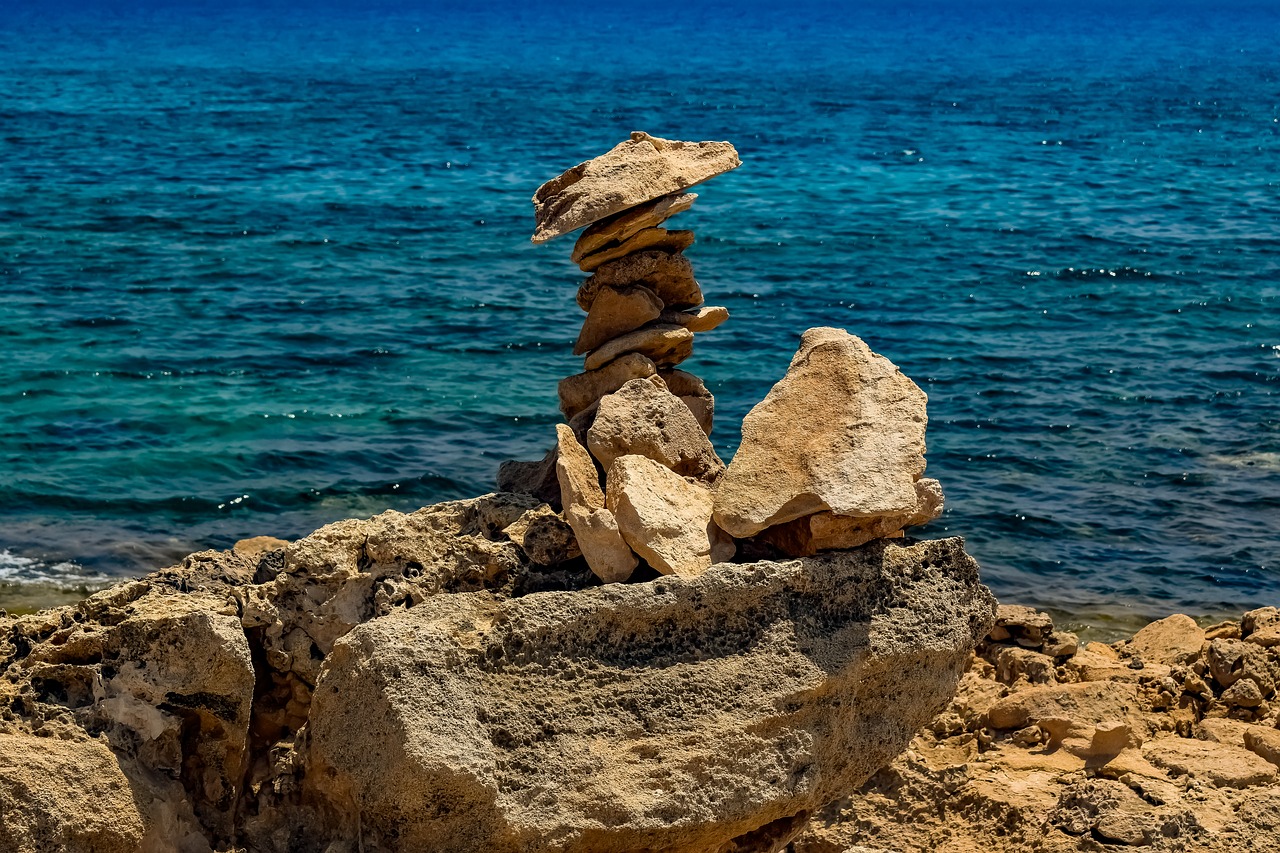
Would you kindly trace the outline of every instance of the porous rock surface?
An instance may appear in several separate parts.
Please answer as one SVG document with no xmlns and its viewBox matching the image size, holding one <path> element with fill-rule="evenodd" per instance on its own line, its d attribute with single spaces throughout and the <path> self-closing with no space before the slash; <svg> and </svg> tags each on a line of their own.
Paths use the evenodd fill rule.
<svg viewBox="0 0 1280 853">
<path fill-rule="evenodd" d="M 957 539 L 905 545 L 883 542 L 808 559 L 718 566 L 698 577 L 601 586 L 581 557 L 545 566 L 574 552 L 569 528 L 533 497 L 498 494 L 330 525 L 288 546 L 255 553 L 200 552 L 176 567 L 106 590 L 75 606 L 0 620 L 0 844 L 4 851 L 440 851 L 495 850 L 759 851 L 779 849 L 823 803 L 848 792 L 893 755 L 949 696 L 971 646 L 991 626 L 993 603 Z"/>
</svg>

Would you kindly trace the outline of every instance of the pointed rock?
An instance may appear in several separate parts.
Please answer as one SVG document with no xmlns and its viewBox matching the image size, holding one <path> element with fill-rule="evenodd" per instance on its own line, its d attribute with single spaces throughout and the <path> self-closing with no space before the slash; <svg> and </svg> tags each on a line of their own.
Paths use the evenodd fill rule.
<svg viewBox="0 0 1280 853">
<path fill-rule="evenodd" d="M 550 505 L 556 510 L 560 509 L 560 491 L 556 473 L 556 460 L 557 450 L 553 447 L 540 461 L 525 461 L 509 460 L 501 463 L 498 470 L 496 486 L 499 492 L 530 495 Z"/>
<path fill-rule="evenodd" d="M 766 528 L 820 512 L 865 518 L 913 515 L 917 504 L 915 482 L 924 471 L 926 397 L 921 390 L 886 358 L 871 351 L 863 341 L 841 329 L 817 328 L 806 331 L 787 373 L 749 413 L 742 426 L 742 443 L 716 488 L 715 518 L 722 528 L 739 539 L 753 536 Z"/>
<path fill-rule="evenodd" d="M 532 241 L 543 242 L 649 201 L 687 188 L 737 167 L 741 162 L 734 147 L 729 142 L 689 142 L 661 139 L 642 132 L 633 132 L 630 139 L 619 144 L 605 154 L 582 163 L 540 186 L 532 198 L 537 226 Z"/>
<path fill-rule="evenodd" d="M 612 512 L 605 507 L 605 497 L 599 481 L 599 472 L 594 461 L 566 424 L 557 424 L 558 445 L 557 470 L 565 519 L 573 532 L 580 550 L 591 570 L 605 582 L 619 582 L 627 579 L 638 565 L 638 561 L 624 540 Z"/>
<path fill-rule="evenodd" d="M 657 324 L 644 327 L 615 338 L 589 353 L 585 360 L 586 370 L 596 370 L 627 353 L 638 352 L 650 359 L 656 366 L 673 366 L 687 359 L 692 353 L 694 334 L 683 327 Z"/>
<path fill-rule="evenodd" d="M 624 242 L 634 234 L 646 228 L 658 226 L 671 216 L 689 209 L 698 196 L 693 193 L 677 193 L 662 197 L 622 212 L 592 225 L 586 229 L 578 239 L 571 254 L 571 259 L 576 264 L 588 255 L 599 251 L 607 246 Z"/>
<path fill-rule="evenodd" d="M 662 378 L 669 391 L 681 399 L 689 408 L 702 429 L 708 435 L 712 432 L 715 404 L 714 397 L 699 377 L 681 370 L 668 369 L 660 371 L 658 375 Z"/>
<path fill-rule="evenodd" d="M 935 479 L 923 478 L 915 483 L 918 503 L 912 514 L 905 516 L 850 517 L 837 515 L 830 512 L 821 512 L 769 528 L 758 536 L 788 556 L 811 556 L 820 551 L 850 549 L 864 544 L 875 539 L 899 536 L 904 528 L 927 523 L 940 515 L 943 507 L 943 496 L 940 483 Z"/>
<path fill-rule="evenodd" d="M 671 253 L 658 250 L 646 250 L 602 264 L 579 288 L 576 301 L 582 309 L 589 311 L 598 292 L 605 286 L 622 286 L 632 284 L 642 284 L 655 292 L 667 307 L 689 307 L 701 305 L 704 300 L 700 287 L 694 277 L 690 261 L 682 253 Z"/>
<path fill-rule="evenodd" d="M 719 556 L 722 561 L 732 556 L 732 542 L 719 531 L 711 519 L 712 495 L 709 489 L 681 477 L 657 462 L 639 455 L 629 455 L 616 458 L 607 475 L 607 504 L 617 520 L 623 537 L 631 548 L 662 574 L 694 577 L 706 571 Z"/>
<path fill-rule="evenodd" d="M 599 369 L 573 375 L 561 380 L 558 386 L 560 408 L 566 419 L 571 420 L 597 402 L 604 396 L 615 391 L 629 380 L 656 375 L 657 369 L 653 361 L 641 353 L 635 352 L 620 356 Z"/>
<path fill-rule="evenodd" d="M 660 322 L 679 325 L 694 332 L 700 332 L 709 331 L 716 328 L 729 318 L 728 308 L 717 306 L 704 306 L 690 311 L 666 310 L 661 313 Z"/>
<path fill-rule="evenodd" d="M 590 311 L 578 338 L 573 351 L 575 355 L 582 355 L 621 335 L 639 328 L 656 319 L 662 312 L 662 301 L 652 290 L 641 285 L 629 285 L 620 287 L 608 286 L 601 288 L 592 303 Z"/>
<path fill-rule="evenodd" d="M 726 468 L 687 405 L 666 389 L 659 379 L 632 380 L 602 399 L 594 422 L 588 432 L 588 448 L 607 472 L 618 457 L 626 455 L 642 455 L 663 465 L 681 476 L 694 478 L 711 485 Z"/>
<path fill-rule="evenodd" d="M 647 249 L 655 249 L 672 253 L 683 251 L 695 242 L 694 232 L 687 230 L 677 230 L 671 231 L 655 227 L 641 230 L 622 243 L 609 245 L 599 251 L 585 257 L 578 262 L 580 269 L 587 272 L 593 271 L 604 263 Z"/>
</svg>

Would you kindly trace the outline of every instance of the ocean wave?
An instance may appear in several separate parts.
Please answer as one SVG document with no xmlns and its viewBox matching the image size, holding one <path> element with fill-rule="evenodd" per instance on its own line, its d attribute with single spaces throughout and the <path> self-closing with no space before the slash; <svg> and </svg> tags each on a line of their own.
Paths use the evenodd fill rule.
<svg viewBox="0 0 1280 853">
<path fill-rule="evenodd" d="M 73 591 L 105 586 L 113 581 L 109 576 L 89 570 L 72 561 L 49 562 L 38 558 L 16 555 L 6 549 L 0 551 L 0 586 L 40 586 L 65 591 Z"/>
</svg>

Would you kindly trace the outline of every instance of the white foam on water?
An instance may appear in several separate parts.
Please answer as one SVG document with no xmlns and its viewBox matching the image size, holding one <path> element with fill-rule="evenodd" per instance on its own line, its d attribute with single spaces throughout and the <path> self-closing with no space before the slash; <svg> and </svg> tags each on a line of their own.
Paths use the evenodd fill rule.
<svg viewBox="0 0 1280 853">
<path fill-rule="evenodd" d="M 104 585 L 112 581 L 107 575 L 89 571 L 73 561 L 62 561 L 51 563 L 37 558 L 15 555 L 6 549 L 0 551 L 0 585 L 37 585 L 72 590 L 88 586 Z"/>
</svg>

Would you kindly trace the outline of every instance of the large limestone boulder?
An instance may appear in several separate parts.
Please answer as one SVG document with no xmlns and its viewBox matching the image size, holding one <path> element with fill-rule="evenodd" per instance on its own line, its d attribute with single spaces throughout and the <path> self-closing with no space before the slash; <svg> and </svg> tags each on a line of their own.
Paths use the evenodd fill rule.
<svg viewBox="0 0 1280 853">
<path fill-rule="evenodd" d="M 919 501 L 915 485 L 925 469 L 926 395 L 889 360 L 873 352 L 861 339 L 839 328 L 814 328 L 806 332 L 786 374 L 748 414 L 742 426 L 742 443 L 717 487 L 715 507 L 716 523 L 736 538 L 750 537 L 767 528 L 819 512 L 858 518 L 914 515 Z"/>
<path fill-rule="evenodd" d="M 993 623 L 994 601 L 977 579 L 977 567 L 955 539 L 904 546 L 882 542 L 861 549 L 780 563 L 727 565 L 693 578 L 670 577 L 642 584 L 604 586 L 570 595 L 536 594 L 507 600 L 483 593 L 442 596 L 361 626 L 339 641 L 327 659 L 311 707 L 306 797 L 336 819 L 314 846 L 360 838 L 366 850 L 510 853 L 772 849 L 744 842 L 800 826 L 811 811 L 853 789 L 906 746 L 912 734 L 950 697 L 972 648 Z"/>
<path fill-rule="evenodd" d="M 531 240 L 536 243 L 573 231 L 633 207 L 687 188 L 737 167 L 741 162 L 732 144 L 725 142 L 688 142 L 662 139 L 643 132 L 633 132 L 630 139 L 619 144 L 605 154 L 582 163 L 540 186 L 533 197 L 537 227 Z"/>
</svg>

